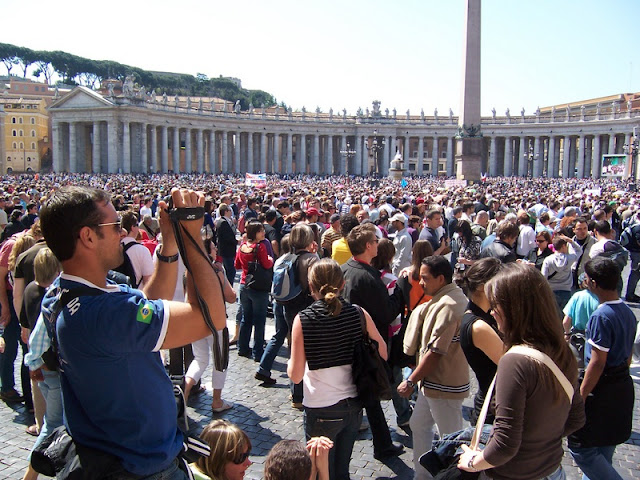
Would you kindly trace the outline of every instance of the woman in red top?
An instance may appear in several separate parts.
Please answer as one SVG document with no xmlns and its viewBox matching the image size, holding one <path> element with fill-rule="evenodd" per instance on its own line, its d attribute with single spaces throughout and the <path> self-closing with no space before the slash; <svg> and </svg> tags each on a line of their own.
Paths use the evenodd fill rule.
<svg viewBox="0 0 640 480">
<path fill-rule="evenodd" d="M 265 230 L 263 224 L 256 221 L 251 221 L 245 227 L 247 240 L 242 243 L 236 254 L 235 263 L 235 268 L 241 270 L 240 291 L 240 299 L 243 309 L 243 314 L 237 346 L 239 355 L 249 358 L 253 357 L 255 361 L 259 362 L 262 356 L 264 347 L 264 335 L 267 307 L 269 299 L 269 292 L 258 290 L 245 286 L 245 281 L 250 262 L 258 261 L 263 268 L 272 269 L 274 261 L 272 257 L 268 255 L 265 245 L 261 243 L 265 236 Z M 253 350 L 251 351 L 249 345 L 252 329 L 254 330 L 254 339 Z"/>
</svg>

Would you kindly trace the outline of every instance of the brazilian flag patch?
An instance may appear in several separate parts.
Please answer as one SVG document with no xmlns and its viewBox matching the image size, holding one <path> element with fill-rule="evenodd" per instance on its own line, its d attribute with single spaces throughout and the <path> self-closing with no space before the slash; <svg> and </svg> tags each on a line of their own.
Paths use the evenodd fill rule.
<svg viewBox="0 0 640 480">
<path fill-rule="evenodd" d="M 140 303 L 137 313 L 136 321 L 150 325 L 154 310 L 154 307 L 152 303 L 148 302 Z"/>
</svg>

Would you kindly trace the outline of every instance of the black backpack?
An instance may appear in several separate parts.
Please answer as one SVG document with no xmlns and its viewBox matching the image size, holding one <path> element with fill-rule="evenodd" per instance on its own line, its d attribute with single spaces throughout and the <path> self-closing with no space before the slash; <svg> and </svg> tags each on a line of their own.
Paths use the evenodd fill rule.
<svg viewBox="0 0 640 480">
<path fill-rule="evenodd" d="M 126 276 L 127 276 L 129 280 L 128 283 L 131 287 L 136 288 L 138 287 L 140 282 L 136 282 L 136 276 L 134 268 L 130 258 L 127 253 L 128 249 L 135 245 L 141 245 L 140 243 L 133 241 L 123 246 L 124 261 L 120 266 L 114 269 L 114 271 L 121 273 Z"/>
</svg>

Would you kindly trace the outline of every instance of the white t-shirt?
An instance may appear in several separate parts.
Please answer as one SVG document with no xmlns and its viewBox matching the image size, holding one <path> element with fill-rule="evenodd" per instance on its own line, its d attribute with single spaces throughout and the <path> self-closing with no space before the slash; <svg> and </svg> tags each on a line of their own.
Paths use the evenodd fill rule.
<svg viewBox="0 0 640 480">
<path fill-rule="evenodd" d="M 137 283 L 140 289 L 142 286 L 141 281 L 143 277 L 152 275 L 154 270 L 154 266 L 150 251 L 144 245 L 134 245 L 128 249 L 126 253 L 129 257 L 135 272 L 136 278 L 136 285 Z M 125 237 L 122 241 L 123 245 L 126 245 L 136 240 L 130 237 Z"/>
</svg>

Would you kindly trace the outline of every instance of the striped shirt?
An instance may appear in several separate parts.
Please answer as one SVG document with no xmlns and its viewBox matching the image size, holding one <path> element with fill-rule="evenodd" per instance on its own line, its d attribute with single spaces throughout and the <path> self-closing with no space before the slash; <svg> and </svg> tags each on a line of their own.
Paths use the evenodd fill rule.
<svg viewBox="0 0 640 480">
<path fill-rule="evenodd" d="M 348 303 L 341 296 L 342 307 L 341 312 L 335 317 L 329 314 L 326 303 L 321 300 L 315 301 L 312 305 L 300 312 L 300 317 L 303 334 L 305 353 L 309 370 L 315 370 L 344 365 L 351 365 L 353 361 L 354 346 L 356 341 L 362 337 L 362 330 L 359 312 L 354 306 Z"/>
</svg>

